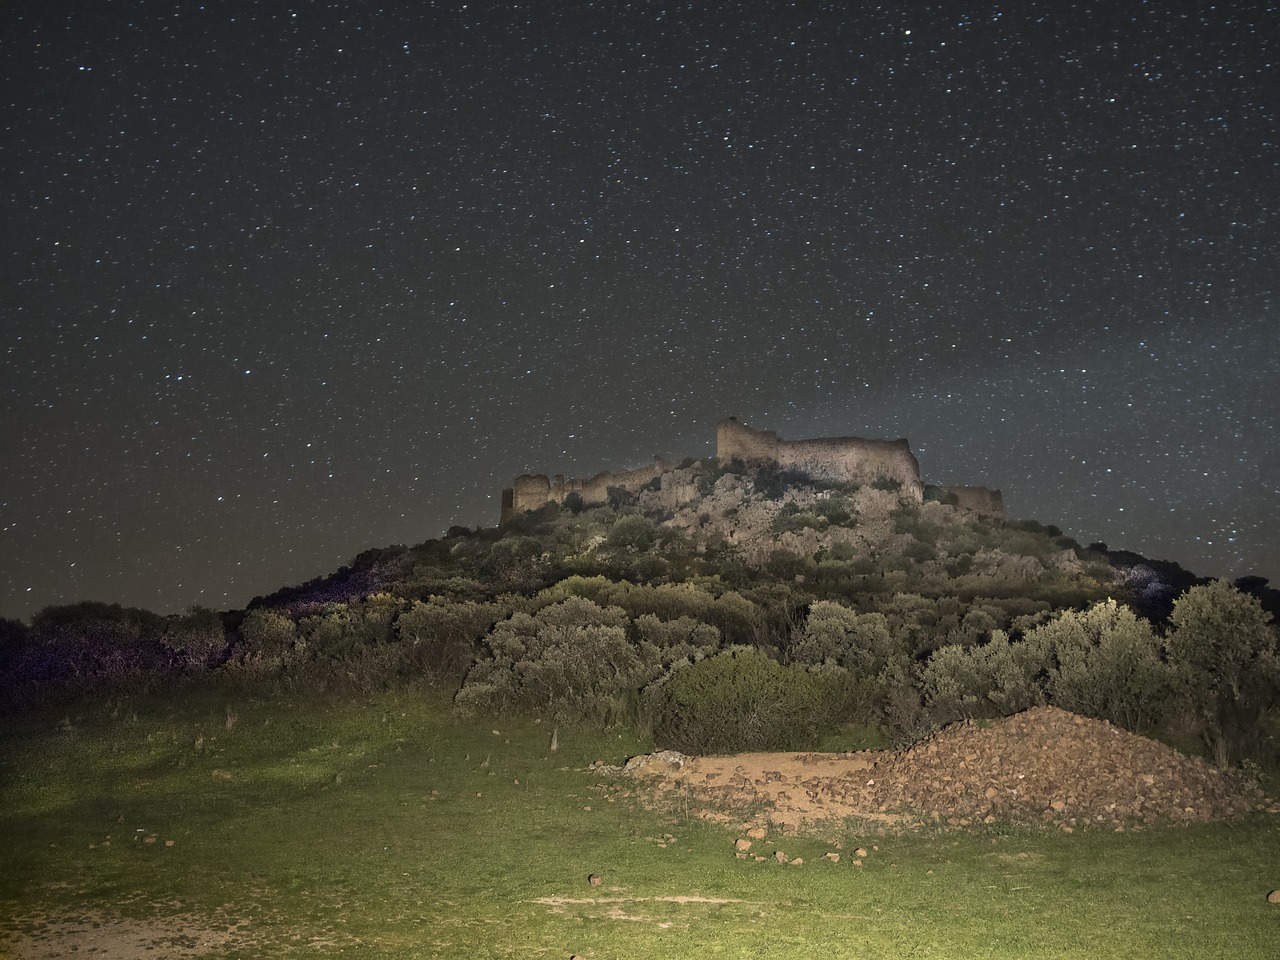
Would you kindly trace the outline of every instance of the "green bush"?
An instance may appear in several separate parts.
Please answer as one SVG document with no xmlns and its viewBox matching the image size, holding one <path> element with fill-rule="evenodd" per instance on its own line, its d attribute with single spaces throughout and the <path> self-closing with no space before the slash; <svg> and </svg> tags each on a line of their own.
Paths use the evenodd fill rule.
<svg viewBox="0 0 1280 960">
<path fill-rule="evenodd" d="M 805 664 L 820 664 L 828 662 L 841 666 L 858 676 L 876 676 L 885 668 L 889 660 L 902 652 L 891 636 L 887 619 L 880 613 L 859 614 L 852 609 L 831 601 L 817 601 L 811 605 L 803 627 L 797 631 L 790 652 L 793 661 Z"/>
<path fill-rule="evenodd" d="M 1110 600 L 1083 611 L 1067 611 L 1027 633 L 1027 640 L 1041 645 L 1050 657 L 1047 686 L 1050 702 L 1062 709 L 1109 721 L 1138 732 L 1160 719 L 1170 706 L 1169 697 L 1172 691 L 1170 670 L 1160 656 L 1160 643 L 1149 622 L 1136 616 L 1129 608 Z"/>
<path fill-rule="evenodd" d="M 227 666 L 234 673 L 261 674 L 277 671 L 299 659 L 297 626 L 291 618 L 281 612 L 268 608 L 261 607 L 249 611 L 240 626 L 240 639 L 233 649 L 232 657 Z"/>
<path fill-rule="evenodd" d="M 655 536 L 655 527 L 653 521 L 643 515 L 629 514 L 619 518 L 609 532 L 607 540 L 609 546 L 620 549 L 642 551 L 649 549 L 653 544 Z"/>
<path fill-rule="evenodd" d="M 688 617 L 682 617 L 672 620 L 662 620 L 651 614 L 645 614 L 635 618 L 634 625 L 641 650 L 641 658 L 648 662 L 660 662 L 665 669 L 676 663 L 708 655 L 716 651 L 721 641 L 720 631 L 713 626 Z"/>
<path fill-rule="evenodd" d="M 1260 740 L 1267 712 L 1280 702 L 1280 658 L 1271 618 L 1256 598 L 1240 592 L 1228 582 L 1219 580 L 1189 589 L 1174 604 L 1167 641 L 1168 656 L 1183 695 L 1195 713 L 1207 745 L 1219 767 L 1240 756 L 1258 753 L 1262 746 Z"/>
<path fill-rule="evenodd" d="M 462 711 L 529 711 L 558 720 L 587 720 L 610 723 L 626 717 L 635 692 L 660 674 L 661 663 L 642 659 L 640 648 L 628 641 L 626 612 L 618 607 L 602 607 L 584 598 L 572 597 L 531 614 L 519 612 L 496 624 L 482 642 L 489 655 L 474 663 L 455 701 Z"/>
<path fill-rule="evenodd" d="M 645 690 L 644 711 L 656 744 L 691 754 L 713 754 L 757 750 L 800 749 L 814 745 L 820 733 L 832 727 L 831 701 L 838 695 L 842 678 L 837 670 L 824 675 L 796 666 L 784 667 L 753 648 L 737 647 L 673 671 Z"/>
<path fill-rule="evenodd" d="M 1044 703 L 1043 675 L 1046 661 L 1044 645 L 1033 640 L 1011 641 L 1003 631 L 996 630 L 986 644 L 968 648 L 952 645 L 941 647 L 929 657 L 922 674 L 922 687 L 925 701 L 935 723 L 945 723 L 964 718 L 1008 715 Z"/>
<path fill-rule="evenodd" d="M 959 498 L 957 494 L 942 487 L 934 485 L 925 485 L 923 498 L 925 502 L 937 502 L 945 505 L 954 506 L 958 506 L 959 502 Z"/>
<path fill-rule="evenodd" d="M 771 500 L 780 500 L 790 487 L 809 485 L 812 479 L 806 472 L 796 469 L 784 468 L 773 465 L 761 465 L 755 469 L 752 484 L 753 492 Z"/>
<path fill-rule="evenodd" d="M 474 658 L 479 641 L 492 627 L 499 615 L 499 605 L 489 603 L 457 602 L 434 598 L 429 602 L 414 602 L 396 621 L 397 638 L 404 649 L 407 664 L 415 674 L 433 680 L 460 681 Z"/>
</svg>

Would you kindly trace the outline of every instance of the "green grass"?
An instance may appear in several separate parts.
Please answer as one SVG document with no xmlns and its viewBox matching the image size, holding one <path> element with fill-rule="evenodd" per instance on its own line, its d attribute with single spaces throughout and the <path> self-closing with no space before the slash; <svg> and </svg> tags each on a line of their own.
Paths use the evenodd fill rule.
<svg viewBox="0 0 1280 960">
<path fill-rule="evenodd" d="M 458 722 L 440 698 L 397 693 L 361 703 L 262 701 L 208 692 L 173 700 L 152 699 L 28 715 L 9 722 L 0 756 L 0 945 L 19 934 L 38 939 L 43 925 L 80 917 L 109 931 L 115 921 L 185 936 L 192 955 L 238 957 L 629 957 L 1273 957 L 1280 938 L 1280 908 L 1264 902 L 1267 891 L 1280 886 L 1280 822 L 1274 817 L 1239 824 L 1128 833 L 1043 833 L 1024 830 L 876 837 L 847 834 L 841 863 L 824 860 L 830 841 L 774 838 L 803 867 L 735 860 L 732 832 L 682 816 L 645 811 L 624 795 L 609 803 L 602 780 L 584 769 L 595 758 L 615 763 L 649 747 L 629 732 L 559 729 L 560 751 L 549 752 L 550 729 L 530 721 Z M 851 864 L 854 847 L 876 845 L 862 867 Z M 234 937 L 220 946 L 207 935 L 234 924 Z"/>
</svg>

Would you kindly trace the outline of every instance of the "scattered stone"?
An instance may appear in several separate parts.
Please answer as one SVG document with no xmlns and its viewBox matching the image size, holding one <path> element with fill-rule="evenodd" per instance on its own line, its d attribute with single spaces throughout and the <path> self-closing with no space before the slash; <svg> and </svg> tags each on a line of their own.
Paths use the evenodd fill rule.
<svg viewBox="0 0 1280 960">
<path fill-rule="evenodd" d="M 764 840 L 768 832 L 766 827 L 762 826 L 756 826 L 746 830 L 746 836 L 754 840 Z"/>
<path fill-rule="evenodd" d="M 832 851 L 824 854 L 824 858 L 834 863 L 838 863 L 840 861 L 841 857 L 840 853 Z"/>
<path fill-rule="evenodd" d="M 176 845 L 176 841 L 172 839 L 167 839 L 163 842 L 165 847 L 173 847 Z"/>
<path fill-rule="evenodd" d="M 735 850 L 742 852 L 748 851 L 752 845 L 752 841 L 747 839 L 740 838 L 735 841 Z"/>
<path fill-rule="evenodd" d="M 802 866 L 804 862 L 803 858 L 798 857 L 788 861 L 788 865 L 793 866 Z"/>
<path fill-rule="evenodd" d="M 789 862 L 789 859 L 786 853 L 778 849 L 773 855 L 776 862 L 785 864 Z"/>
<path fill-rule="evenodd" d="M 592 873 L 587 878 L 590 886 L 597 887 L 601 885 L 602 881 L 602 877 L 598 874 Z"/>
<path fill-rule="evenodd" d="M 1267 902 L 1274 904 L 1280 904 L 1280 888 L 1269 892 L 1267 896 Z"/>
<path fill-rule="evenodd" d="M 867 849 L 860 847 L 853 852 L 855 857 L 860 859 L 867 858 L 869 855 Z"/>
</svg>

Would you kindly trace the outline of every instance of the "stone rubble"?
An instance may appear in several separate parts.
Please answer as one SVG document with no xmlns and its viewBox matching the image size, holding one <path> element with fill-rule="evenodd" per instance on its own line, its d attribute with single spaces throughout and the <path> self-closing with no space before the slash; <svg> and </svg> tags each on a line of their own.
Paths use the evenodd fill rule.
<svg viewBox="0 0 1280 960">
<path fill-rule="evenodd" d="M 1248 787 L 1204 761 L 1115 726 L 1050 707 L 1040 707 L 990 723 L 967 721 L 950 726 L 927 740 L 899 752 L 839 754 L 749 754 L 727 757 L 684 757 L 669 751 L 630 760 L 625 772 L 645 784 L 641 793 L 678 791 L 698 814 L 721 822 L 732 818 L 726 811 L 763 807 L 771 830 L 794 833 L 808 823 L 854 816 L 895 828 L 929 824 L 958 828 L 1008 823 L 1042 823 L 1069 832 L 1084 826 L 1123 830 L 1161 823 L 1206 822 L 1240 817 L 1256 810 L 1280 811 L 1257 787 Z M 758 820 L 746 837 L 759 840 L 766 832 Z"/>
</svg>

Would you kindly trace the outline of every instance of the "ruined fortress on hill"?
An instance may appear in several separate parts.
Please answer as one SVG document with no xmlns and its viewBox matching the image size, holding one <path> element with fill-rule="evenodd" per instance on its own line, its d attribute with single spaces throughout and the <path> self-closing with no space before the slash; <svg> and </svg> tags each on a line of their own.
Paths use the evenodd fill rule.
<svg viewBox="0 0 1280 960">
<path fill-rule="evenodd" d="M 900 486 L 900 495 L 920 503 L 926 494 L 918 463 L 906 439 L 882 440 L 851 437 L 786 440 L 773 431 L 758 431 L 730 417 L 717 425 L 717 460 L 723 464 L 737 460 L 749 466 L 767 466 L 799 471 L 817 479 L 864 484 L 880 481 L 896 481 Z M 501 520 L 503 524 L 522 512 L 537 510 L 549 502 L 563 503 L 569 495 L 577 493 L 585 504 L 607 503 L 609 488 L 619 488 L 634 493 L 674 469 L 674 465 L 656 456 L 653 464 L 629 471 L 599 473 L 588 479 L 568 478 L 561 475 L 523 475 L 515 478 L 512 487 L 503 491 Z M 939 487 L 941 497 L 961 510 L 992 519 L 1003 520 L 1002 492 L 978 486 Z"/>
</svg>

